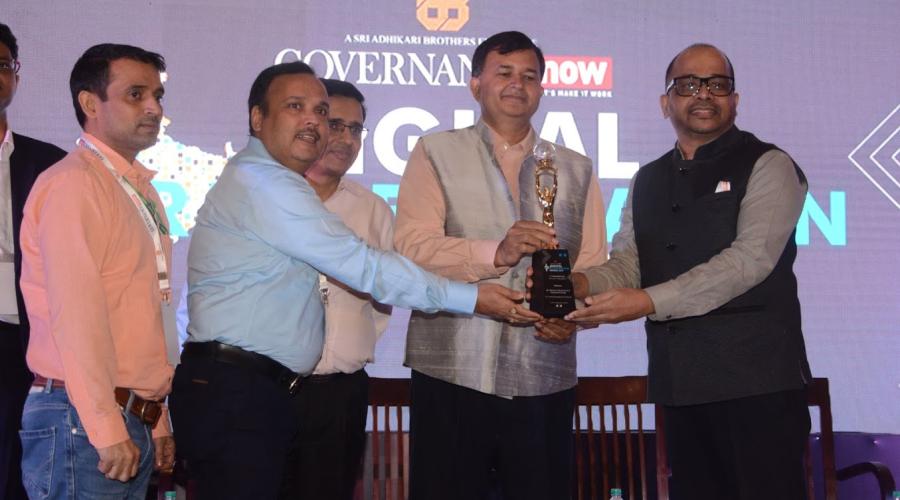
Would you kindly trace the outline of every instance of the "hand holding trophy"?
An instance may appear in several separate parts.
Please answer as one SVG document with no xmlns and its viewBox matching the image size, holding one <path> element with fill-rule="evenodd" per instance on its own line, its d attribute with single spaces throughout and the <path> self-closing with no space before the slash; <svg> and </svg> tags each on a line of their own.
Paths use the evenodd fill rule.
<svg viewBox="0 0 900 500">
<path fill-rule="evenodd" d="M 571 273 L 571 267 L 568 250 L 559 248 L 546 248 L 533 253 L 532 258 L 532 266 L 533 270 L 530 309 L 547 318 L 560 318 L 575 310 L 574 289 L 569 277 Z M 554 164 L 556 151 L 552 143 L 541 140 L 535 145 L 533 152 L 537 165 L 535 171 L 535 190 L 542 209 L 542 222 L 549 227 L 554 227 L 553 207 L 556 199 L 558 183 L 557 170 Z"/>
</svg>

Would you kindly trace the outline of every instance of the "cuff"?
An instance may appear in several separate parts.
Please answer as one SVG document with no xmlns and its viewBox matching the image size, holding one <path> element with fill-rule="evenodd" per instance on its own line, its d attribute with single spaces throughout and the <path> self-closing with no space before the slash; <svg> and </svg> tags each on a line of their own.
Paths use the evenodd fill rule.
<svg viewBox="0 0 900 500">
<path fill-rule="evenodd" d="M 480 280 L 494 278 L 498 277 L 508 271 L 509 267 L 494 267 L 494 260 L 498 248 L 501 242 L 498 240 L 475 240 L 471 242 L 472 261 L 470 264 L 473 271 Z"/>
<path fill-rule="evenodd" d="M 654 305 L 655 312 L 647 317 L 652 321 L 665 321 L 675 318 L 676 310 L 680 294 L 674 281 L 671 280 L 660 284 L 645 288 L 644 290 L 650 297 Z"/>
<path fill-rule="evenodd" d="M 79 416 L 87 434 L 89 442 L 94 448 L 99 449 L 105 448 L 126 441 L 130 438 L 122 414 L 118 411 L 114 411 L 109 414 L 86 420 L 80 414 Z"/>
<path fill-rule="evenodd" d="M 166 405 L 162 405 L 162 410 L 161 415 L 156 425 L 152 430 L 152 437 L 155 438 L 168 436 L 172 435 L 172 429 L 169 417 L 168 409 Z"/>
<path fill-rule="evenodd" d="M 448 312 L 463 314 L 474 314 L 475 308 L 478 295 L 478 289 L 477 285 L 457 282 L 447 280 L 447 295 L 443 309 Z"/>
<path fill-rule="evenodd" d="M 604 279 L 602 272 L 593 272 L 593 267 L 575 272 L 581 272 L 585 277 L 588 283 L 588 295 L 596 295 L 606 291 L 610 288 L 608 280 Z"/>
</svg>

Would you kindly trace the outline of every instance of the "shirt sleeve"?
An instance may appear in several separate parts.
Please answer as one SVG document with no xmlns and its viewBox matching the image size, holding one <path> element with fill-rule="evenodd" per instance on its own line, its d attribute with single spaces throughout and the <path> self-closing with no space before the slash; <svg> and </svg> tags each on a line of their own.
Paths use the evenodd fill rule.
<svg viewBox="0 0 900 500">
<path fill-rule="evenodd" d="M 50 179 L 37 216 L 38 239 L 46 275 L 51 334 L 57 346 L 65 375 L 66 391 L 84 426 L 91 444 L 96 448 L 104 448 L 130 439 L 114 396 L 115 381 L 117 370 L 116 354 L 109 325 L 106 296 L 100 270 L 102 264 L 108 257 L 106 253 L 107 238 L 106 217 L 111 216 L 103 204 L 111 204 L 104 192 L 83 171 L 71 171 Z"/>
<path fill-rule="evenodd" d="M 592 267 L 583 271 L 589 283 L 590 294 L 595 294 L 614 288 L 636 288 L 640 286 L 640 273 L 638 255 L 634 234 L 632 204 L 632 194 L 634 186 L 634 179 L 632 179 L 627 196 L 620 218 L 620 227 L 618 231 L 613 237 L 609 260 L 600 267 Z"/>
<path fill-rule="evenodd" d="M 594 177 L 590 183 L 586 197 L 584 217 L 582 225 L 582 233 L 581 246 L 577 260 L 573 265 L 573 271 L 579 271 L 594 266 L 598 266 L 607 261 L 607 236 L 605 222 L 605 210 L 598 179 Z"/>
<path fill-rule="evenodd" d="M 390 209 L 385 203 L 377 203 L 374 208 L 374 223 L 378 229 L 378 248 L 382 250 L 389 251 L 393 251 L 393 227 L 394 221 L 393 214 Z M 379 340 L 389 325 L 392 309 L 390 305 L 382 304 L 373 300 L 373 312 L 376 336 L 376 341 Z"/>
<path fill-rule="evenodd" d="M 772 150 L 761 156 L 757 161 L 750 176 L 746 193 L 741 202 L 737 225 L 737 237 L 730 247 L 723 250 L 708 261 L 693 268 L 671 280 L 645 289 L 654 303 L 656 313 L 648 317 L 652 320 L 664 320 L 702 315 L 724 304 L 760 283 L 772 272 L 793 232 L 804 204 L 807 186 L 800 178 L 790 157 L 780 150 Z"/>
<path fill-rule="evenodd" d="M 169 413 L 167 405 L 162 405 L 162 411 L 159 419 L 151 432 L 152 438 L 158 438 L 172 435 Z"/>
<path fill-rule="evenodd" d="M 402 256 L 369 247 L 342 223 L 341 218 L 327 210 L 303 178 L 285 169 L 278 169 L 277 173 L 244 180 L 248 189 L 249 211 L 242 219 L 245 230 L 278 251 L 307 263 L 322 273 L 332 277 L 354 289 L 369 294 L 379 302 L 431 312 L 442 310 L 465 314 L 473 313 L 477 296 L 477 287 L 450 281 L 426 272 Z"/>
<path fill-rule="evenodd" d="M 507 268 L 495 268 L 493 262 L 500 240 L 474 240 L 445 236 L 446 210 L 445 200 L 433 167 L 425 152 L 420 140 L 412 151 L 401 181 L 398 197 L 394 242 L 399 252 L 430 271 L 452 279 L 469 282 L 498 277 Z"/>
</svg>

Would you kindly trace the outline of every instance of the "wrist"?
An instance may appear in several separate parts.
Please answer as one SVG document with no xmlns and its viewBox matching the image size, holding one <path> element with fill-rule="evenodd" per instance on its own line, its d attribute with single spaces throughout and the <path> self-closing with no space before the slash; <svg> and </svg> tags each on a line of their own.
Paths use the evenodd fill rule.
<svg viewBox="0 0 900 500">
<path fill-rule="evenodd" d="M 582 300 L 589 295 L 589 285 L 588 281 L 586 277 L 583 273 L 575 272 L 571 274 L 570 278 L 573 285 L 574 294 L 576 299 Z"/>
</svg>

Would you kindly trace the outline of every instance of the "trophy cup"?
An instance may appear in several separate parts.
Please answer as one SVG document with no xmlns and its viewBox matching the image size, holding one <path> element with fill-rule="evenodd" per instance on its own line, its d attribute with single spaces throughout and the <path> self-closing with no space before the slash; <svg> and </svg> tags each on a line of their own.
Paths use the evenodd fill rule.
<svg viewBox="0 0 900 500">
<path fill-rule="evenodd" d="M 568 250 L 559 248 L 540 249 L 532 254 L 533 285 L 531 289 L 530 309 L 547 318 L 559 318 L 575 310 L 574 291 L 570 278 L 571 268 Z M 549 227 L 554 227 L 553 207 L 557 193 L 557 168 L 553 165 L 555 158 L 555 148 L 551 142 L 539 141 L 534 148 L 533 152 L 537 165 L 535 171 L 535 188 L 538 200 L 542 208 L 542 222 Z"/>
</svg>

